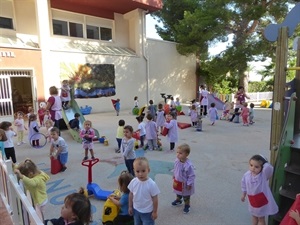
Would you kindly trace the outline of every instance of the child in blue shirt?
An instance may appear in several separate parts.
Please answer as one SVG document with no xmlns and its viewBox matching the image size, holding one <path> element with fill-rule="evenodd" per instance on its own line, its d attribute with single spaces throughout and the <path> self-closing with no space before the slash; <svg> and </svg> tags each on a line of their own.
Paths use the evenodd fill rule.
<svg viewBox="0 0 300 225">
<path fill-rule="evenodd" d="M 128 210 L 129 194 L 130 192 L 127 186 L 128 186 L 130 182 L 133 178 L 132 174 L 127 171 L 122 171 L 118 179 L 119 188 L 122 193 L 123 193 L 121 197 L 119 198 L 113 195 L 110 195 L 108 198 L 116 205 L 120 207 L 120 209 L 119 213 L 115 219 L 113 220 L 113 224 L 116 225 L 121 225 L 132 221 L 133 223 L 133 216 L 129 215 Z"/>
</svg>

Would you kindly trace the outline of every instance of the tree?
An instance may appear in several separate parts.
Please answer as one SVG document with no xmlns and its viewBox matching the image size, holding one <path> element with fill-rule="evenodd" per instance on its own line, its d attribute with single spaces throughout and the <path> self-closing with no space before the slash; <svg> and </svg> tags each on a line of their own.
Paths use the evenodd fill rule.
<svg viewBox="0 0 300 225">
<path fill-rule="evenodd" d="M 288 1 L 278 0 L 164 0 L 164 8 L 153 16 L 163 23 L 163 27 L 156 26 L 157 32 L 163 39 L 178 42 L 177 48 L 179 53 L 187 55 L 190 54 L 196 54 L 201 69 L 197 68 L 200 76 L 204 76 L 207 83 L 213 87 L 213 83 L 208 82 L 219 82 L 229 74 L 237 76 L 239 85 L 247 86 L 248 81 L 245 71 L 247 71 L 248 63 L 252 61 L 263 61 L 268 57 L 274 57 L 275 50 L 275 46 L 263 38 L 263 29 L 270 23 L 275 23 L 285 17 L 288 11 Z M 217 42 L 227 42 L 229 34 L 233 39 L 225 51 L 216 56 L 209 56 L 208 51 L 209 46 Z"/>
</svg>

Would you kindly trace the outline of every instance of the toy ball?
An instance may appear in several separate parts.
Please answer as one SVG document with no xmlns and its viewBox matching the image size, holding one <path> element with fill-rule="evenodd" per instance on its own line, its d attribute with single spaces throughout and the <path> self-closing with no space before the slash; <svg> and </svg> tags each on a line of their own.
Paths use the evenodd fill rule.
<svg viewBox="0 0 300 225">
<path fill-rule="evenodd" d="M 44 102 L 40 102 L 39 106 L 41 107 L 39 108 L 45 108 L 46 107 L 46 103 Z"/>
</svg>

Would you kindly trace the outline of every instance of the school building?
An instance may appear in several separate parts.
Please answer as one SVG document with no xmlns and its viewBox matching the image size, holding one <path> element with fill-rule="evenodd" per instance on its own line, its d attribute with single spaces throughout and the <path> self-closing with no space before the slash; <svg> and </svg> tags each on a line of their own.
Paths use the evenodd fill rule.
<svg viewBox="0 0 300 225">
<path fill-rule="evenodd" d="M 86 1 L 78 0 L 0 0 L 0 120 L 13 120 L 14 113 L 20 110 L 25 112 L 29 106 L 33 106 L 36 112 L 40 102 L 46 100 L 49 96 L 49 87 L 54 85 L 60 88 L 62 80 L 67 79 L 72 84 L 78 106 L 88 105 L 93 107 L 92 112 L 112 111 L 111 99 L 121 99 L 121 109 L 132 109 L 134 96 L 138 96 L 142 106 L 152 99 L 156 103 L 163 101 L 160 93 L 170 94 L 184 101 L 195 98 L 198 85 L 195 73 L 196 56 L 184 56 L 179 54 L 176 49 L 176 43 L 150 39 L 146 39 L 145 15 L 162 9 L 162 0 L 90 0 Z"/>
</svg>

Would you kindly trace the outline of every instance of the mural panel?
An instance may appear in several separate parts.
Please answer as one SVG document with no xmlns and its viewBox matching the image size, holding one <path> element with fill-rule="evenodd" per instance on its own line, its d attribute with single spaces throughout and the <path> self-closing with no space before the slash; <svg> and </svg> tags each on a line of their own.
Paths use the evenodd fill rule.
<svg viewBox="0 0 300 225">
<path fill-rule="evenodd" d="M 60 77 L 61 81 L 68 80 L 69 84 L 72 89 L 75 98 L 89 98 L 108 97 L 116 95 L 115 82 L 115 70 L 113 64 L 76 64 L 70 63 L 72 64 L 61 63 L 61 72 Z"/>
</svg>

